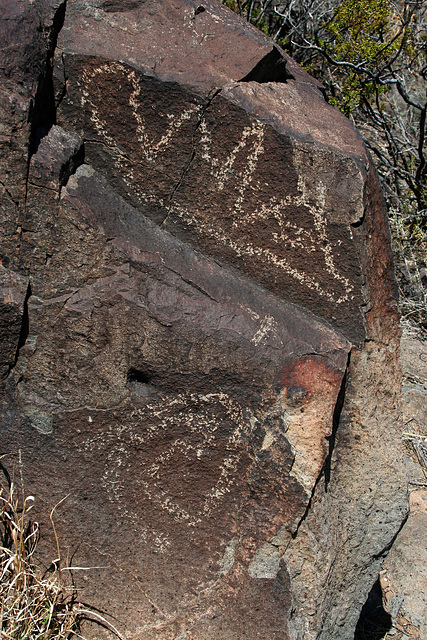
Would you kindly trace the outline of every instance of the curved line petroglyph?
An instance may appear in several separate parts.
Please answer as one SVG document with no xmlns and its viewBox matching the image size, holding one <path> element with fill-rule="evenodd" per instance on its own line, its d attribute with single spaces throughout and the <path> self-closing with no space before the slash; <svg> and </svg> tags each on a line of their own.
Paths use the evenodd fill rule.
<svg viewBox="0 0 427 640">
<path fill-rule="evenodd" d="M 190 527 L 196 526 L 218 508 L 225 495 L 230 492 L 234 480 L 233 476 L 243 452 L 242 439 L 253 428 L 254 416 L 224 393 L 197 394 L 189 393 L 162 400 L 149 401 L 143 409 L 136 409 L 131 416 L 145 426 L 141 432 L 136 426 L 115 425 L 85 441 L 79 450 L 88 454 L 94 450 L 105 451 L 106 463 L 101 483 L 108 493 L 109 499 L 115 504 L 122 515 L 136 524 L 143 515 L 128 510 L 124 496 L 125 488 L 131 476 L 133 486 L 142 491 L 152 504 L 165 511 L 177 521 Z M 210 487 L 190 511 L 168 492 L 165 475 L 175 456 L 188 462 L 191 456 L 203 464 L 203 457 L 217 447 L 221 440 L 223 458 Z M 178 429 L 181 434 L 173 439 L 147 464 L 142 464 L 137 475 L 131 471 L 140 447 L 149 448 L 152 441 L 159 437 L 159 433 L 175 431 L 179 425 L 181 415 L 185 433 Z M 219 405 L 225 412 L 224 419 L 231 428 L 225 442 L 223 432 L 219 441 L 217 434 L 219 423 L 215 412 Z M 162 550 L 169 544 L 164 532 L 155 531 L 155 536 Z M 197 405 L 197 415 L 190 410 Z M 148 534 L 142 531 L 142 538 Z M 185 480 L 185 468 L 182 473 Z M 192 466 L 185 465 L 187 470 Z"/>
<path fill-rule="evenodd" d="M 120 63 L 108 62 L 92 70 L 84 69 L 81 90 L 81 107 L 89 106 L 91 122 L 97 132 L 112 150 L 112 157 L 125 182 L 143 202 L 159 205 L 168 209 L 168 217 L 173 213 L 186 224 L 231 250 L 239 257 L 250 259 L 255 258 L 278 268 L 301 284 L 328 301 L 338 305 L 353 299 L 354 286 L 342 273 L 335 262 L 328 234 L 325 185 L 319 180 L 310 197 L 302 176 L 298 178 L 297 193 L 283 196 L 272 195 L 268 201 L 248 211 L 244 204 L 246 191 L 258 192 L 262 186 L 256 179 L 256 170 L 262 157 L 265 153 L 264 144 L 266 125 L 256 120 L 243 128 L 238 141 L 225 158 L 221 158 L 214 150 L 215 140 L 205 118 L 202 105 L 194 104 L 177 114 L 155 112 L 157 117 L 164 118 L 165 124 L 162 134 L 155 139 L 147 133 L 146 116 L 143 112 L 144 104 L 141 79 L 136 71 L 130 70 Z M 229 230 L 223 228 L 218 220 L 209 221 L 201 214 L 173 201 L 166 203 L 159 196 L 148 193 L 139 186 L 132 163 L 141 164 L 141 159 L 152 165 L 167 150 L 173 149 L 184 123 L 190 121 L 192 117 L 197 118 L 194 127 L 200 133 L 198 155 L 199 159 L 208 165 L 209 174 L 215 178 L 217 192 L 224 192 L 229 185 L 229 201 L 228 210 L 234 219 Z M 128 83 L 131 91 L 128 100 L 129 112 L 135 120 L 137 138 L 140 144 L 140 159 L 128 158 L 108 131 L 108 124 L 101 114 L 102 110 L 91 93 L 91 84 L 101 74 L 120 74 L 120 81 Z M 323 254 L 324 270 L 339 287 L 338 291 L 329 290 L 320 284 L 314 276 L 294 265 L 292 257 L 283 255 L 285 247 L 308 256 L 316 251 Z M 276 228 L 271 230 L 268 239 L 270 246 L 257 246 L 250 243 L 251 229 L 256 222 L 274 220 Z M 302 227 L 292 220 L 292 207 L 302 207 L 311 215 L 312 229 Z M 244 155 L 243 169 L 236 170 L 237 157 Z M 245 224 L 248 228 L 247 235 L 241 232 Z M 287 208 L 291 208 L 289 215 L 285 215 Z"/>
</svg>

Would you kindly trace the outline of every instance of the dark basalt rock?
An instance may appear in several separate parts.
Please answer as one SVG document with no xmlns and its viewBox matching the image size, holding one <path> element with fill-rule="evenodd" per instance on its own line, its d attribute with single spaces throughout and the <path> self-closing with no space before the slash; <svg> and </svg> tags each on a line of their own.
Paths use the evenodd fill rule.
<svg viewBox="0 0 427 640">
<path fill-rule="evenodd" d="M 84 598 L 112 614 L 125 637 L 137 639 L 226 639 L 352 638 L 362 605 L 375 580 L 381 556 L 403 520 L 406 504 L 396 434 L 391 426 L 399 417 L 398 317 L 386 215 L 378 183 L 362 140 L 347 120 L 324 102 L 319 85 L 262 35 L 214 0 L 199 5 L 188 0 L 128 2 L 68 0 L 66 4 L 36 1 L 28 9 L 10 0 L 10 57 L 1 90 L 20 107 L 8 110 L 8 132 L 0 157 L 4 171 L 2 257 L 8 290 L 0 327 L 5 340 L 0 362 L 3 379 L 1 449 L 11 455 L 20 448 L 28 488 L 39 498 L 39 519 L 47 525 L 50 508 L 66 495 L 57 527 L 77 565 L 96 566 L 88 581 L 76 576 Z M 35 59 L 33 72 L 25 62 Z"/>
<path fill-rule="evenodd" d="M 28 317 L 27 300 L 30 293 L 28 279 L 15 272 L 12 272 L 0 265 L 0 340 L 2 347 L 0 353 L 0 385 L 3 383 L 16 363 L 19 356 L 19 350 L 25 342 L 28 332 Z"/>
</svg>

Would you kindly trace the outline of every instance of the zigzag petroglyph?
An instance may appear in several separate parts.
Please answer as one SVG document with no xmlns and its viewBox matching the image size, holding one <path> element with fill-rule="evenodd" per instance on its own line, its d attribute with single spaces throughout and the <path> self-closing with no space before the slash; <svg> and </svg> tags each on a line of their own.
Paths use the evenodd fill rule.
<svg viewBox="0 0 427 640">
<path fill-rule="evenodd" d="M 81 91 L 81 104 L 90 108 L 90 120 L 98 134 L 112 151 L 112 157 L 126 184 L 133 189 L 141 201 L 167 207 L 169 213 L 181 219 L 184 224 L 200 230 L 221 245 L 230 249 L 239 257 L 260 259 L 279 269 L 321 297 L 337 305 L 353 299 L 353 285 L 340 271 L 334 259 L 328 235 L 328 225 L 325 198 L 326 186 L 319 180 L 315 190 L 315 201 L 309 198 L 304 178 L 299 177 L 296 194 L 274 195 L 256 207 L 246 205 L 246 193 L 257 193 L 263 186 L 257 178 L 257 169 L 265 152 L 264 144 L 266 125 L 256 120 L 243 128 L 239 139 L 225 157 L 220 155 L 221 149 L 215 149 L 215 138 L 203 114 L 203 106 L 195 102 L 179 113 L 155 113 L 164 120 L 164 130 L 160 138 L 149 137 L 147 118 L 152 114 L 144 112 L 144 99 L 142 82 L 136 71 L 130 70 L 120 63 L 106 63 L 90 71 L 84 70 Z M 199 136 L 195 152 L 198 159 L 207 165 L 209 174 L 215 179 L 215 189 L 228 199 L 226 206 L 233 220 L 229 229 L 218 220 L 208 220 L 197 211 L 172 201 L 167 203 L 140 186 L 133 165 L 147 163 L 151 166 L 162 159 L 163 154 L 178 144 L 183 125 L 192 119 Z M 98 104 L 96 91 L 92 91 L 92 85 L 101 73 L 119 76 L 119 88 L 127 82 L 129 91 L 127 117 L 134 117 L 136 134 L 140 147 L 140 158 L 129 158 L 109 132 L 108 119 L 102 112 L 102 102 Z M 309 255 L 315 251 L 323 253 L 324 270 L 338 286 L 338 291 L 329 290 L 320 284 L 314 276 L 294 266 L 292 250 Z M 269 220 L 273 221 L 266 246 L 260 247 L 251 243 L 251 227 L 263 220 L 268 225 Z M 301 207 L 311 215 L 312 228 L 302 227 L 293 221 L 292 211 L 294 207 Z"/>
</svg>

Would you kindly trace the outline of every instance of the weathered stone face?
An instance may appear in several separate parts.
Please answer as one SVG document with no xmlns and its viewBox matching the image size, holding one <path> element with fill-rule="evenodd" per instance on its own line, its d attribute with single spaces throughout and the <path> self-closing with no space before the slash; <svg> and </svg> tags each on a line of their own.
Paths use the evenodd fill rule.
<svg viewBox="0 0 427 640">
<path fill-rule="evenodd" d="M 299 140 L 284 121 L 277 128 L 257 118 L 257 101 L 235 82 L 223 92 L 216 90 L 204 99 L 176 84 L 145 76 L 125 64 L 84 57 L 68 52 L 68 39 L 61 60 L 67 76 L 76 78 L 60 107 L 59 120 L 66 128 L 70 120 L 85 140 L 86 160 L 105 174 L 123 196 L 129 198 L 133 205 L 163 228 L 209 255 L 236 268 L 275 294 L 302 305 L 329 321 L 357 343 L 364 337 L 363 319 L 360 309 L 363 298 L 358 244 L 352 234 L 352 224 L 357 224 L 364 215 L 363 188 L 366 158 L 358 140 L 360 158 L 345 157 L 331 146 L 313 151 L 311 139 Z M 287 85 L 274 85 L 276 109 L 291 98 Z"/>
<path fill-rule="evenodd" d="M 300 628 L 315 635 L 323 625 L 323 601 L 335 604 L 339 591 L 332 566 L 344 536 L 335 541 L 329 528 L 347 499 L 346 471 L 355 445 L 343 435 L 339 481 L 332 480 L 342 406 L 344 430 L 369 429 L 374 398 L 378 416 L 375 434 L 380 434 L 398 410 L 390 400 L 398 391 L 395 342 L 397 334 L 396 305 L 385 214 L 364 147 L 350 124 L 324 102 L 317 85 L 264 37 L 213 0 L 199 8 L 191 2 L 110 2 L 69 0 L 66 4 L 34 2 L 46 32 L 42 81 L 26 90 L 35 114 L 26 135 L 30 158 L 23 188 L 13 171 L 4 186 L 6 282 L 20 282 L 20 294 L 3 316 L 8 340 L 0 360 L 7 390 L 2 403 L 2 447 L 11 454 L 21 448 L 24 470 L 31 468 L 28 485 L 41 501 L 40 518 L 47 520 L 51 507 L 69 493 L 58 526 L 77 564 L 101 567 L 80 581 L 86 599 L 117 617 L 125 636 L 137 639 L 296 638 Z M 354 588 L 332 620 L 347 616 L 350 635 L 358 617 L 360 593 L 368 592 L 377 564 L 363 555 L 343 554 L 342 572 L 353 572 Z M 373 555 L 391 539 L 402 517 L 399 464 L 396 460 L 390 490 L 374 498 L 393 513 L 376 532 Z M 353 365 L 350 396 L 345 393 L 347 363 L 352 347 L 365 354 L 364 340 L 387 357 L 377 356 L 389 378 L 375 387 L 378 364 Z M 303 555 L 314 579 L 329 574 L 325 597 L 312 596 L 313 582 L 300 585 L 298 563 Z M 321 545 L 324 563 L 321 571 L 306 548 L 311 534 L 313 555 Z M 355 506 L 356 536 L 368 506 L 361 515 Z M 368 408 L 360 398 L 374 384 Z M 324 502 L 322 482 L 334 498 Z M 387 455 L 395 446 L 392 435 L 387 440 Z M 357 428 L 344 411 L 350 406 Z"/>
</svg>

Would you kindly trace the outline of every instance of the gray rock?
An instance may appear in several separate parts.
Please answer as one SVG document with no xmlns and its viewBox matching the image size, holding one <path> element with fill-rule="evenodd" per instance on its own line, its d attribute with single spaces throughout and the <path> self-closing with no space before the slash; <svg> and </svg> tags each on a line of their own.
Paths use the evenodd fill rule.
<svg viewBox="0 0 427 640">
<path fill-rule="evenodd" d="M 426 539 L 427 521 L 427 490 L 418 490 L 411 493 L 410 514 L 407 521 L 400 532 L 385 562 L 381 577 L 385 608 L 390 614 L 397 629 L 406 633 L 409 637 L 423 640 L 427 639 L 427 543 Z"/>
</svg>

